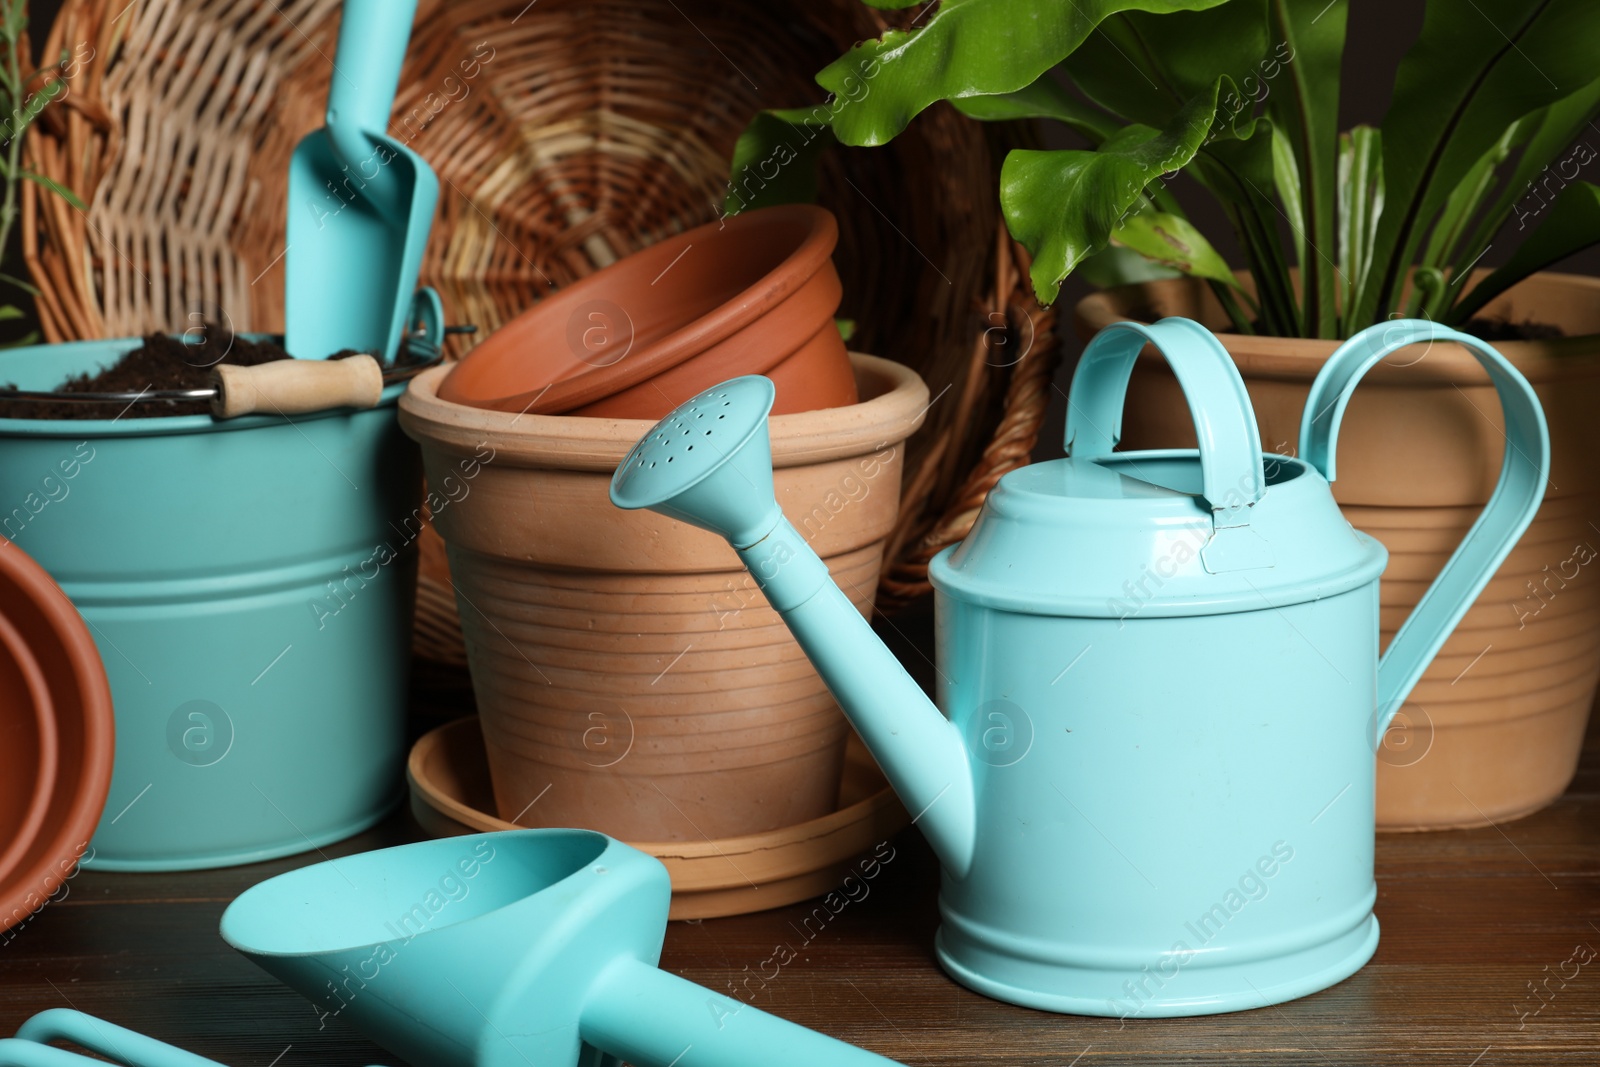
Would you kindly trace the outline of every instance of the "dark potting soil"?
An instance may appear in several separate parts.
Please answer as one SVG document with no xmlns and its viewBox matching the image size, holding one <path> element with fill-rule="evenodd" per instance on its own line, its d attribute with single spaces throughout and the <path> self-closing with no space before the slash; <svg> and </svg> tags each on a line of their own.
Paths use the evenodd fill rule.
<svg viewBox="0 0 1600 1067">
<path fill-rule="evenodd" d="M 219 363 L 250 367 L 291 357 L 276 343 L 249 340 L 207 323 L 204 343 L 193 345 L 166 333 L 147 334 L 142 346 L 130 351 L 110 366 L 92 375 L 85 373 L 70 378 L 53 391 L 60 393 L 132 393 L 206 389 L 211 387 L 211 367 Z M 210 400 L 148 400 L 132 403 L 54 401 L 6 398 L 5 393 L 18 388 L 12 383 L 0 387 L 0 417 L 46 419 L 104 419 L 161 417 L 210 413 Z M 342 358 L 359 353 L 346 349 L 329 358 Z M 219 360 L 214 354 L 219 348 L 225 352 Z"/>
<path fill-rule="evenodd" d="M 1506 317 L 1492 318 L 1481 317 L 1470 320 L 1462 331 L 1489 343 L 1505 341 L 1540 340 L 1558 338 L 1565 336 L 1564 330 L 1554 325 L 1529 321 L 1513 322 Z"/>
</svg>

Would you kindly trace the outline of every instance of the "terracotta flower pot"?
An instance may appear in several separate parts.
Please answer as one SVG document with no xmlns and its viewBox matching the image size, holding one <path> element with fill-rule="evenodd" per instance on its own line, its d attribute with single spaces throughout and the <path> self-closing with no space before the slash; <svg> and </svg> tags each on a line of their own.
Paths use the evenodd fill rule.
<svg viewBox="0 0 1600 1067">
<path fill-rule="evenodd" d="M 87 852 L 110 786 L 114 749 L 114 727 L 110 689 L 100 657 L 87 625 L 58 586 L 36 562 L 11 542 L 0 538 L 0 931 L 24 924 L 55 896 Z"/>
<path fill-rule="evenodd" d="M 1377 818 L 1382 830 L 1477 826 L 1530 814 L 1555 800 L 1572 780 L 1600 673 L 1600 514 L 1600 466 L 1595 465 L 1595 411 L 1600 409 L 1600 279 L 1542 273 L 1488 305 L 1487 317 L 1558 325 L 1567 336 L 1552 340 L 1496 342 L 1496 347 L 1532 381 L 1546 411 L 1553 452 L 1552 476 L 1543 506 L 1528 530 L 1426 672 L 1379 747 Z M 1380 539 L 1391 553 L 1381 586 L 1381 630 L 1386 644 L 1480 512 L 1498 476 L 1505 444 L 1497 395 L 1476 361 L 1456 345 L 1439 344 L 1403 350 L 1365 376 L 1340 427 L 1336 497 L 1352 525 Z M 1246 381 L 1268 451 L 1293 453 L 1307 389 L 1336 342 L 1220 334 Z M 1088 335 L 1120 317 L 1189 316 L 1217 328 L 1228 322 L 1205 286 L 1187 280 L 1153 282 L 1095 294 L 1077 305 L 1078 329 Z M 1146 358 L 1130 391 L 1124 429 L 1128 448 L 1194 443 L 1187 408 L 1165 366 Z"/>
<path fill-rule="evenodd" d="M 611 471 L 649 426 L 648 421 L 511 414 L 450 403 L 436 394 L 444 368 L 417 377 L 401 404 L 402 427 L 421 443 L 430 486 L 442 501 L 434 521 L 448 549 L 499 815 L 522 826 L 584 826 L 637 842 L 721 838 L 788 827 L 829 813 L 837 802 L 847 725 L 817 675 L 722 538 L 671 520 L 615 508 L 606 496 Z M 771 423 L 778 499 L 864 613 L 870 611 L 883 549 L 897 511 L 904 441 L 920 424 L 929 394 L 915 373 L 897 364 L 859 354 L 853 358 L 862 403 L 777 417 Z"/>
<path fill-rule="evenodd" d="M 833 320 L 843 291 L 831 258 L 838 228 L 830 212 L 808 204 L 749 211 L 663 240 L 544 298 L 475 347 L 436 387 L 441 400 L 500 411 L 656 420 L 702 390 L 740 374 L 765 374 L 777 384 L 775 415 L 850 405 L 858 398 L 846 349 Z"/>
</svg>

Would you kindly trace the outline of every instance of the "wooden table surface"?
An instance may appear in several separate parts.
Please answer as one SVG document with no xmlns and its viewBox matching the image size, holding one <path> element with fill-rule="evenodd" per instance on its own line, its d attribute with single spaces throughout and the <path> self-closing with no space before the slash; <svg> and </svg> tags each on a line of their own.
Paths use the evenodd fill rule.
<svg viewBox="0 0 1600 1067">
<path fill-rule="evenodd" d="M 1119 1021 L 1051 1015 L 992 1002 L 946 979 L 932 958 L 937 868 L 914 830 L 893 838 L 894 857 L 862 897 L 808 938 L 800 923 L 809 906 L 670 926 L 663 967 L 718 989 L 788 945 L 797 957 L 759 989 L 756 1006 L 912 1065 L 1310 1064 L 1404 1064 L 1473 1067 L 1600 1064 L 1600 849 L 1600 729 L 1591 728 L 1580 774 L 1564 798 L 1536 816 L 1485 830 L 1379 836 L 1376 855 L 1382 939 L 1374 959 L 1360 973 L 1327 991 L 1273 1008 L 1196 1019 Z M 74 1006 L 237 1067 L 350 1067 L 397 1062 L 335 1018 L 322 1027 L 312 1006 L 227 948 L 216 931 L 224 906 L 250 884 L 317 859 L 316 853 L 247 867 L 177 874 L 134 875 L 82 872 L 70 882 L 70 894 L 12 935 L 0 934 L 0 1033 L 10 1034 L 30 1014 L 49 1007 Z M 322 851 L 331 857 L 415 839 L 421 832 L 403 811 L 368 833 Z M 418 730 L 461 711 L 459 700 L 447 696 L 421 714 Z M 1530 988 L 1548 978 L 1547 992 L 1536 998 Z"/>
</svg>

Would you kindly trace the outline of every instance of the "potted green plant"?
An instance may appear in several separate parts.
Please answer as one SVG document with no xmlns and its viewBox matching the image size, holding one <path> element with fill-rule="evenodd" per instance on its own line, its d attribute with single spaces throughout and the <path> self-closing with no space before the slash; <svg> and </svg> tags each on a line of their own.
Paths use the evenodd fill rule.
<svg viewBox="0 0 1600 1067">
<path fill-rule="evenodd" d="M 1245 376 L 1269 448 L 1294 450 L 1299 411 L 1313 377 L 1341 338 L 1388 317 L 1431 317 L 1490 338 L 1537 384 L 1549 418 L 1556 467 L 1543 511 L 1435 663 L 1379 750 L 1379 824 L 1392 829 L 1471 825 L 1530 813 L 1557 797 L 1571 779 L 1600 670 L 1600 579 L 1590 574 L 1600 482 L 1591 462 L 1590 413 L 1600 395 L 1600 282 L 1541 271 L 1600 239 L 1600 188 L 1581 179 L 1596 153 L 1600 84 L 1590 58 L 1600 35 L 1600 7 L 1580 0 L 1484 0 L 1466 9 L 1431 0 L 1420 32 L 1397 69 L 1392 103 L 1381 126 L 1341 130 L 1338 103 L 1349 3 L 1275 0 L 1056 4 L 1038 0 L 951 0 L 879 39 L 862 43 L 818 74 L 826 104 L 759 115 L 738 145 L 729 210 L 806 196 L 809 157 L 831 142 L 867 147 L 891 140 L 922 110 L 942 101 L 977 119 L 1045 119 L 1063 124 L 1089 143 L 1082 149 L 1012 151 L 1002 165 L 1000 202 L 1012 235 L 1033 253 L 1032 283 L 1042 301 L 1053 301 L 1070 272 L 1092 265 L 1097 283 L 1126 281 L 1079 304 L 1079 328 L 1089 333 L 1118 318 L 1186 314 L 1216 329 Z M 1391 551 L 1382 610 L 1386 638 L 1401 622 L 1487 498 L 1504 447 L 1491 388 L 1464 351 L 1442 344 L 1376 369 L 1355 399 L 1342 432 L 1338 497 L 1352 523 L 1382 539 Z M 1175 444 L 1188 423 L 1170 376 L 1146 366 L 1131 398 L 1125 436 L 1132 443 Z M 1167 182 L 1181 170 L 1222 205 L 1248 268 L 1237 272 L 1189 219 Z M 879 8 L 911 7 L 905 0 L 867 0 Z"/>
</svg>

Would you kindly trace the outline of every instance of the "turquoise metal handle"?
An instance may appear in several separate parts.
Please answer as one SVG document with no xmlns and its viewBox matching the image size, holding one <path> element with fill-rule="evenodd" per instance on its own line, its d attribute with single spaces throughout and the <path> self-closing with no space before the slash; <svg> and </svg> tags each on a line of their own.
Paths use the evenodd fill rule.
<svg viewBox="0 0 1600 1067">
<path fill-rule="evenodd" d="M 414 293 L 407 313 L 403 331 L 407 343 L 413 352 L 431 357 L 438 353 L 443 344 L 445 335 L 444 313 L 441 299 L 436 290 L 429 286 L 421 286 Z"/>
<path fill-rule="evenodd" d="M 1550 450 L 1546 421 L 1536 394 L 1523 375 L 1493 347 L 1474 337 L 1426 320 L 1401 320 L 1371 326 L 1345 341 L 1328 360 L 1312 385 L 1300 430 L 1301 455 L 1331 482 L 1335 480 L 1335 445 L 1339 426 L 1355 386 L 1372 366 L 1399 349 L 1424 341 L 1451 341 L 1469 350 L 1487 371 L 1499 396 L 1506 427 L 1506 445 L 1500 478 L 1488 504 L 1394 638 L 1379 664 L 1377 693 L 1380 737 L 1440 648 L 1526 529 L 1541 503 L 1549 476 Z"/>
<path fill-rule="evenodd" d="M 387 165 L 392 149 L 382 149 L 368 136 L 386 133 L 410 36 L 417 0 L 344 0 L 325 121 L 327 133 L 336 155 L 352 175 L 351 185 L 358 187 L 362 195 L 391 214 L 402 210 L 399 178 Z"/>
<path fill-rule="evenodd" d="M 50 1045 L 53 1041 L 67 1041 L 126 1067 L 222 1067 L 217 1062 L 75 1010 L 57 1008 L 38 1013 L 23 1023 L 14 1039 L 0 1040 L 0 1067 L 79 1067 L 100 1062 Z"/>
<path fill-rule="evenodd" d="M 1064 445 L 1069 456 L 1090 459 L 1109 455 L 1121 437 L 1122 415 L 1128 384 L 1137 356 L 1146 344 L 1154 345 L 1167 360 L 1185 395 L 1197 434 L 1202 471 L 1203 496 L 1214 512 L 1233 513 L 1260 500 L 1266 488 L 1259 431 L 1245 385 L 1227 352 L 1210 331 L 1189 319 L 1170 317 L 1150 325 L 1128 321 L 1114 323 L 1097 334 L 1084 351 L 1071 383 Z"/>
</svg>

